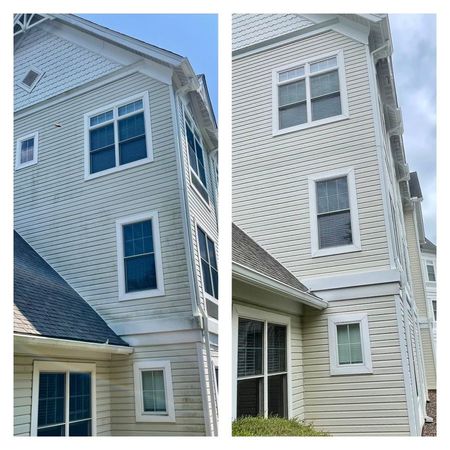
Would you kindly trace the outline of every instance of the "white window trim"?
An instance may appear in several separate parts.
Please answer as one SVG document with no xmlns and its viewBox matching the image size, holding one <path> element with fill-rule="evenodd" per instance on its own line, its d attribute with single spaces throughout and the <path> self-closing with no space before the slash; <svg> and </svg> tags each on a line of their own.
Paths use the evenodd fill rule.
<svg viewBox="0 0 450 450">
<path fill-rule="evenodd" d="M 151 127 L 151 120 L 148 91 L 126 98 L 95 110 L 88 113 L 84 114 L 84 161 L 85 165 L 84 172 L 84 181 L 88 180 L 149 163 L 153 161 L 153 153 Z M 119 147 L 118 130 L 116 124 L 114 127 L 114 134 L 115 154 L 116 166 L 109 169 L 91 174 L 90 171 L 90 118 L 113 109 L 113 116 L 112 123 L 117 123 L 120 118 L 118 115 L 118 109 L 119 107 L 137 100 L 143 100 L 143 106 L 146 140 L 147 157 L 142 159 L 125 164 L 119 165 Z"/>
<path fill-rule="evenodd" d="M 159 230 L 159 216 L 158 211 L 149 211 L 149 212 L 132 215 L 116 220 L 116 235 L 117 255 L 118 279 L 119 301 L 131 300 L 151 297 L 162 296 L 165 294 L 164 283 L 162 258 L 161 253 L 161 244 Z M 125 286 L 124 256 L 123 247 L 123 225 L 126 225 L 151 219 L 152 227 L 153 243 L 157 284 L 157 288 L 146 290 L 126 293 Z"/>
<path fill-rule="evenodd" d="M 21 88 L 25 90 L 26 92 L 31 93 L 39 82 L 43 76 L 45 72 L 42 71 L 33 66 L 29 66 L 31 67 L 28 67 L 24 75 L 21 80 L 17 82 L 17 85 Z M 27 75 L 30 71 L 32 71 L 38 74 L 38 76 L 30 86 L 26 85 L 23 81 L 23 80 Z"/>
<path fill-rule="evenodd" d="M 289 316 L 249 307 L 241 305 L 233 305 L 232 330 L 232 352 L 233 384 L 232 388 L 233 396 L 233 420 L 237 415 L 237 385 L 238 379 L 237 374 L 238 364 L 237 360 L 238 356 L 238 344 L 239 318 L 244 318 L 246 319 L 272 323 L 286 326 L 287 351 L 287 405 L 288 417 L 292 418 L 292 383 L 291 379 L 292 375 L 291 352 L 291 320 Z M 264 386 L 264 417 L 268 416 L 268 399 L 267 394 L 268 388 L 267 377 L 268 379 L 267 368 L 267 358 L 263 357 L 265 368 L 263 369 Z M 267 349 L 267 340 L 263 347 Z"/>
<path fill-rule="evenodd" d="M 18 170 L 38 163 L 38 146 L 39 134 L 37 131 L 25 136 L 18 139 L 16 145 L 16 163 L 15 167 L 17 171 Z M 33 138 L 34 140 L 33 159 L 24 163 L 20 163 L 21 151 L 21 146 L 22 142 L 27 140 Z"/>
<path fill-rule="evenodd" d="M 209 180 L 209 167 L 210 163 L 209 159 L 209 155 L 205 149 L 203 138 L 200 131 L 197 126 L 195 121 L 185 105 L 183 105 L 183 137 L 186 147 L 187 163 L 189 171 L 189 185 L 204 204 L 211 211 L 211 194 L 209 188 L 210 183 L 211 185 L 211 180 Z M 188 121 L 192 124 L 191 128 L 195 128 L 191 131 L 195 132 L 196 131 L 200 140 L 200 144 L 202 148 L 204 163 L 205 161 L 205 169 L 206 187 L 202 182 L 199 177 L 192 168 L 190 164 L 189 147 L 188 140 L 187 142 L 186 123 Z M 197 180 L 205 189 L 208 195 L 208 202 L 205 199 L 195 186 L 192 181 L 192 176 L 194 176 Z"/>
<path fill-rule="evenodd" d="M 360 233 L 355 178 L 354 168 L 350 167 L 319 173 L 308 176 L 309 192 L 310 226 L 311 240 L 311 257 L 318 257 L 360 251 L 361 249 Z M 319 244 L 317 212 L 316 182 L 341 177 L 347 177 L 352 233 L 352 244 L 345 245 L 320 249 Z"/>
<path fill-rule="evenodd" d="M 345 68 L 343 50 L 336 51 L 320 55 L 277 68 L 272 71 L 272 135 L 275 136 L 313 127 L 331 123 L 349 118 L 348 100 L 346 82 Z M 306 78 L 309 78 L 309 64 L 328 58 L 336 56 L 339 80 L 341 105 L 341 114 L 336 116 L 329 117 L 315 121 L 311 121 L 286 128 L 279 129 L 279 120 L 278 73 L 295 68 L 299 66 L 305 65 L 305 72 Z M 310 104 L 309 83 L 306 83 L 307 101 L 307 108 L 310 109 Z M 310 119 L 311 115 L 309 112 L 308 116 Z"/>
<path fill-rule="evenodd" d="M 135 404 L 136 422 L 176 422 L 175 413 L 175 409 L 173 393 L 171 366 L 170 361 L 150 360 L 143 361 L 134 362 L 134 375 L 135 397 Z M 148 370 L 163 370 L 165 387 L 166 413 L 162 414 L 148 412 L 144 412 L 142 391 L 143 393 L 142 378 L 142 372 Z"/>
<path fill-rule="evenodd" d="M 433 259 L 425 259 L 424 261 L 426 280 L 426 282 L 435 285 L 437 277 L 436 276 L 436 267 Z M 435 281 L 431 281 L 429 278 L 428 269 L 428 265 L 432 266 L 435 279 Z"/>
<path fill-rule="evenodd" d="M 330 375 L 341 375 L 364 374 L 368 374 L 373 373 L 368 322 L 368 318 L 367 313 L 351 313 L 347 314 L 339 314 L 328 316 L 329 360 L 330 358 Z M 361 341 L 361 345 L 363 357 L 363 363 L 357 364 L 340 365 L 338 357 L 337 336 L 337 325 L 353 324 L 351 323 L 359 323 L 360 327 Z"/>
<path fill-rule="evenodd" d="M 37 436 L 37 432 L 39 399 L 39 386 L 40 372 L 65 372 L 67 374 L 71 372 L 89 372 L 91 375 L 91 410 L 92 432 L 92 436 L 95 436 L 97 432 L 96 421 L 96 363 L 77 363 L 62 361 L 43 361 L 35 360 L 33 370 L 32 404 L 31 407 L 31 436 Z M 66 435 L 68 435 L 68 413 L 69 403 L 67 400 L 65 403 L 66 412 L 65 416 L 66 420 Z M 69 383 L 66 382 L 66 400 L 68 397 Z"/>
</svg>

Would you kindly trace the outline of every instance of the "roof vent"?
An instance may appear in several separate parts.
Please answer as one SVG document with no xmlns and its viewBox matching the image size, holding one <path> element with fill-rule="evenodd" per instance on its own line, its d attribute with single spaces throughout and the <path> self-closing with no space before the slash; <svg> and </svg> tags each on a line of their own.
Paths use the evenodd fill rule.
<svg viewBox="0 0 450 450">
<path fill-rule="evenodd" d="M 42 76 L 43 76 L 43 72 L 41 72 L 38 70 L 34 68 L 30 68 L 27 72 L 25 76 L 19 84 L 20 86 L 28 92 L 31 92 L 37 84 Z"/>
</svg>

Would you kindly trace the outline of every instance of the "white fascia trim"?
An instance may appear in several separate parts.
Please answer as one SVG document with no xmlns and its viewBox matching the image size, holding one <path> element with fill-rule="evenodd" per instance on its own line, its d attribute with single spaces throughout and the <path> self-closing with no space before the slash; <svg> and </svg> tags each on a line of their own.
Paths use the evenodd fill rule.
<svg viewBox="0 0 450 450">
<path fill-rule="evenodd" d="M 17 139 L 16 148 L 16 159 L 15 170 L 19 170 L 29 166 L 34 165 L 38 163 L 38 158 L 39 136 L 39 132 L 37 131 L 21 138 Z M 22 142 L 32 138 L 34 138 L 33 151 L 33 159 L 24 163 L 20 163 L 21 151 L 21 146 Z"/>
<path fill-rule="evenodd" d="M 118 295 L 119 301 L 122 301 L 161 296 L 165 295 L 162 258 L 161 251 L 161 243 L 159 229 L 159 218 L 158 211 L 150 211 L 125 217 L 116 220 L 116 234 L 117 256 L 118 278 Z M 126 225 L 151 219 L 152 229 L 152 233 L 155 263 L 157 287 L 154 289 L 126 293 L 125 288 L 124 254 L 123 251 L 123 225 Z"/>
<path fill-rule="evenodd" d="M 14 336 L 14 341 L 15 345 L 22 344 L 40 346 L 49 346 L 53 348 L 58 348 L 70 350 L 77 350 L 90 352 L 114 354 L 130 354 L 134 352 L 133 348 L 125 346 L 113 345 L 79 341 L 75 341 L 66 339 L 52 338 L 41 336 L 37 336 L 23 335 L 15 333 Z"/>
<path fill-rule="evenodd" d="M 361 246 L 359 220 L 355 175 L 355 171 L 353 167 L 347 167 L 319 173 L 313 174 L 308 177 L 309 195 L 310 228 L 311 238 L 311 254 L 312 258 L 339 254 L 361 251 Z M 352 233 L 352 244 L 334 247 L 329 247 L 321 249 L 319 247 L 317 211 L 316 182 L 346 176 L 347 177 Z"/>
<path fill-rule="evenodd" d="M 284 296 L 317 309 L 324 309 L 328 306 L 327 302 L 310 294 L 291 287 L 281 282 L 249 268 L 233 262 L 232 265 L 232 274 L 233 278 L 261 288 L 279 295 Z"/>
<path fill-rule="evenodd" d="M 301 280 L 310 290 L 315 291 L 344 288 L 369 285 L 400 282 L 401 276 L 399 270 L 390 270 L 383 270 L 362 272 L 350 273 L 344 273 L 340 275 L 305 279 Z"/>
<path fill-rule="evenodd" d="M 173 317 L 164 319 L 144 320 L 115 321 L 111 321 L 107 324 L 113 329 L 115 333 L 121 336 L 131 336 L 155 333 L 165 333 L 189 330 L 196 330 L 200 328 L 199 322 L 191 316 L 192 317 L 180 318 Z"/>
<path fill-rule="evenodd" d="M 172 380 L 171 365 L 170 361 L 152 360 L 144 360 L 133 363 L 133 367 L 135 392 L 135 408 L 136 422 L 169 422 L 174 423 L 176 422 Z M 150 413 L 144 411 L 143 400 L 142 372 L 153 370 L 162 370 L 164 378 L 165 396 L 166 409 L 165 413 Z"/>
<path fill-rule="evenodd" d="M 330 375 L 342 375 L 365 374 L 369 374 L 373 373 L 372 363 L 368 322 L 368 317 L 367 313 L 345 313 L 341 314 L 334 314 L 328 317 L 329 359 L 330 357 Z M 363 363 L 359 364 L 354 364 L 340 365 L 338 359 L 337 336 L 337 325 L 353 324 L 351 323 L 359 323 L 360 327 L 360 332 L 361 346 L 363 357 Z"/>
<path fill-rule="evenodd" d="M 385 284 L 359 286 L 318 291 L 318 295 L 324 300 L 330 302 L 339 301 L 343 300 L 344 301 L 354 299 L 362 299 L 375 300 L 381 296 L 388 296 L 395 295 L 400 293 L 400 283 L 387 283 Z"/>
</svg>

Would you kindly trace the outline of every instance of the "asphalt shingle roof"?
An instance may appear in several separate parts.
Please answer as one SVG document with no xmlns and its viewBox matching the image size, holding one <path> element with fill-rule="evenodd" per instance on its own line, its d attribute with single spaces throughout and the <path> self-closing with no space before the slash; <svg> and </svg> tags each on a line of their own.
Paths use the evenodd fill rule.
<svg viewBox="0 0 450 450">
<path fill-rule="evenodd" d="M 119 337 L 81 296 L 18 234 L 14 231 L 14 329 L 16 333 L 98 343 L 106 343 L 127 346 L 128 344 Z"/>
<path fill-rule="evenodd" d="M 425 239 L 425 243 L 420 245 L 422 250 L 425 251 L 427 251 L 431 253 L 436 253 L 436 245 L 426 238 Z"/>
<path fill-rule="evenodd" d="M 308 289 L 285 267 L 236 225 L 232 224 L 232 261 L 274 279 L 291 287 L 307 293 Z"/>
</svg>

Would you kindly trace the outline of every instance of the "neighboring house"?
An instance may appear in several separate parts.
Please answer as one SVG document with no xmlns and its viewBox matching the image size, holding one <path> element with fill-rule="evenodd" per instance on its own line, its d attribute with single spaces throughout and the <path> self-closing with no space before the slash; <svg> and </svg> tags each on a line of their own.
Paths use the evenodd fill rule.
<svg viewBox="0 0 450 450">
<path fill-rule="evenodd" d="M 197 76 L 186 58 L 71 15 L 18 14 L 14 17 L 15 59 L 15 235 L 15 435 L 217 435 L 218 280 L 217 263 L 217 129 L 204 76 Z"/>
<path fill-rule="evenodd" d="M 233 16 L 233 220 L 238 227 L 233 233 L 233 287 L 234 417 L 247 414 L 278 415 L 302 419 L 334 435 L 420 435 L 425 418 L 427 391 L 423 353 L 407 232 L 407 216 L 415 204 L 408 181 L 409 172 L 402 140 L 402 116 L 396 95 L 391 56 L 392 43 L 387 15 L 238 14 Z M 264 267 L 270 261 L 271 271 Z"/>
</svg>

